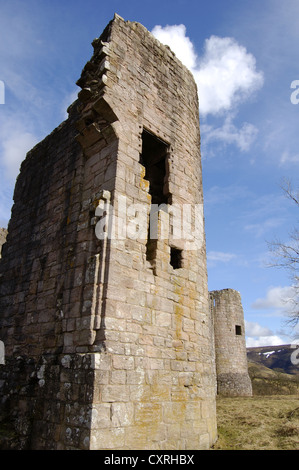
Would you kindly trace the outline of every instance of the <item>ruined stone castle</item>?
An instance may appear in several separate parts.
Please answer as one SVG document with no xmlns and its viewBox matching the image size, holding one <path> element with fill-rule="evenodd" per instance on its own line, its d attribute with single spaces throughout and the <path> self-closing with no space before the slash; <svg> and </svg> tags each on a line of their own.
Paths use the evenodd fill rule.
<svg viewBox="0 0 299 470">
<path fill-rule="evenodd" d="M 0 364 L 1 422 L 13 427 L 14 440 L 1 445 L 21 449 L 209 449 L 217 439 L 216 392 L 228 395 L 252 395 L 247 369 L 243 311 L 239 294 L 231 289 L 209 293 L 207 278 L 197 89 L 192 75 L 166 46 L 162 45 L 141 24 L 125 21 L 116 14 L 100 37 L 93 42 L 94 53 L 77 82 L 81 90 L 76 101 L 69 107 L 69 118 L 29 152 L 23 162 L 16 184 L 11 218 L 0 264 L 0 339 L 5 348 L 5 363 Z"/>
</svg>

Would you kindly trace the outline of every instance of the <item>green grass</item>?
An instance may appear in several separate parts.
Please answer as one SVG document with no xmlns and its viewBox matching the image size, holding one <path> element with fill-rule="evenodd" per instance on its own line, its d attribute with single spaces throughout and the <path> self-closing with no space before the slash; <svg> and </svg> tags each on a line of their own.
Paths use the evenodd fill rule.
<svg viewBox="0 0 299 470">
<path fill-rule="evenodd" d="M 299 375 L 288 374 L 274 370 L 268 368 L 261 364 L 259 364 L 248 361 L 248 366 L 249 374 L 251 379 L 253 390 L 253 395 L 299 395 Z"/>
<path fill-rule="evenodd" d="M 216 450 L 299 450 L 299 396 L 284 396 L 258 396 L 242 398 L 241 397 L 231 398 L 217 397 L 217 403 L 218 440 L 213 448 Z"/>
</svg>

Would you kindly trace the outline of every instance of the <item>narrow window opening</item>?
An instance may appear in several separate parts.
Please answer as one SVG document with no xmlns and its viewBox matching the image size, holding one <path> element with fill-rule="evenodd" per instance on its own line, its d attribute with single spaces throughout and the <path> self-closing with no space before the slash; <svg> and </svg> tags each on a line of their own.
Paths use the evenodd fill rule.
<svg viewBox="0 0 299 470">
<path fill-rule="evenodd" d="M 141 138 L 142 138 L 142 149 L 139 162 L 145 167 L 145 178 L 149 183 L 149 193 L 151 197 L 151 205 L 157 205 L 168 204 L 170 195 L 168 189 L 168 157 L 169 145 L 148 131 L 143 130 Z M 157 239 L 152 237 L 151 236 L 151 228 L 149 222 L 148 231 L 148 235 L 146 247 L 146 258 L 151 264 L 152 269 L 155 272 L 157 249 Z"/>
<path fill-rule="evenodd" d="M 160 205 L 164 203 L 167 204 L 168 202 L 167 168 L 168 145 L 164 142 L 146 130 L 143 130 L 142 137 L 142 152 L 140 156 L 140 162 L 145 168 L 145 179 L 149 181 L 149 193 L 151 196 L 151 203 Z"/>
<path fill-rule="evenodd" d="M 181 250 L 171 247 L 170 252 L 170 263 L 173 268 L 173 269 L 177 269 L 182 268 L 182 250 Z"/>
<path fill-rule="evenodd" d="M 242 329 L 240 325 L 235 325 L 235 334 L 238 335 L 242 335 Z"/>
<path fill-rule="evenodd" d="M 150 234 L 150 227 L 148 230 L 148 235 L 146 247 L 146 259 L 151 262 L 155 260 L 156 256 L 157 248 L 157 239 L 151 239 Z"/>
</svg>

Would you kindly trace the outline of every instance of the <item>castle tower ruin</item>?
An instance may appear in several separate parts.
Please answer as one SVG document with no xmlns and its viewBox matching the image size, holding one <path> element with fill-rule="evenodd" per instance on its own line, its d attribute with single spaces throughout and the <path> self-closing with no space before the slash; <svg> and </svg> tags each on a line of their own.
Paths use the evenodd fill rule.
<svg viewBox="0 0 299 470">
<path fill-rule="evenodd" d="M 210 291 L 210 306 L 214 323 L 216 365 L 217 379 L 217 391 L 219 395 L 228 396 L 252 396 L 252 387 L 250 378 L 248 372 L 247 356 L 246 349 L 244 316 L 240 293 L 232 289 L 225 289 L 217 291 Z"/>
<path fill-rule="evenodd" d="M 207 284 L 205 237 L 203 225 L 200 140 L 197 91 L 192 74 L 180 63 L 168 47 L 162 46 L 141 24 L 125 21 L 116 14 L 101 36 L 93 42 L 94 54 L 83 70 L 78 84 L 81 88 L 78 99 L 69 109 L 69 118 L 29 152 L 21 167 L 14 194 L 14 205 L 0 264 L 0 340 L 5 344 L 5 364 L 0 365 L 1 419 L 13 426 L 16 439 L 13 443 L 4 442 L 1 446 L 32 449 L 206 449 L 216 441 L 216 380 L 212 322 Z"/>
</svg>

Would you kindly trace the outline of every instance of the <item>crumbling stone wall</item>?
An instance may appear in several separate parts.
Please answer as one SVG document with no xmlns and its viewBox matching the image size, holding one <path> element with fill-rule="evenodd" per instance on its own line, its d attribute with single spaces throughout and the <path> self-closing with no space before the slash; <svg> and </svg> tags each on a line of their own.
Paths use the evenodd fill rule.
<svg viewBox="0 0 299 470">
<path fill-rule="evenodd" d="M 216 385 L 213 331 L 207 286 L 205 242 L 202 211 L 194 213 L 193 209 L 203 205 L 201 175 L 200 142 L 197 92 L 193 76 L 176 58 L 169 48 L 161 45 L 142 25 L 125 21 L 117 15 L 100 37 L 93 42 L 94 54 L 86 65 L 78 82 L 82 89 L 76 102 L 69 108 L 69 118 L 26 156 L 15 189 L 13 210 L 1 265 L 0 306 L 0 339 L 5 343 L 6 363 L 0 366 L 3 417 L 12 419 L 17 438 L 13 445 L 24 448 L 51 449 L 208 449 L 216 439 Z M 194 246 L 178 235 L 178 227 L 169 207 L 156 212 L 156 237 L 148 237 L 153 203 L 163 203 L 171 207 L 192 206 L 186 222 L 192 226 L 199 225 Z M 135 216 L 140 211 L 144 216 L 146 231 L 141 233 Z M 108 231 L 112 228 L 118 231 L 115 237 Z M 110 236 L 103 236 L 103 226 Z"/>
<path fill-rule="evenodd" d="M 213 317 L 214 325 L 217 381 L 217 391 L 219 395 L 230 396 L 252 396 L 252 386 L 248 371 L 247 355 L 245 337 L 245 327 L 244 316 L 240 293 L 232 289 L 224 289 L 217 291 L 210 291 L 210 306 Z"/>
</svg>

